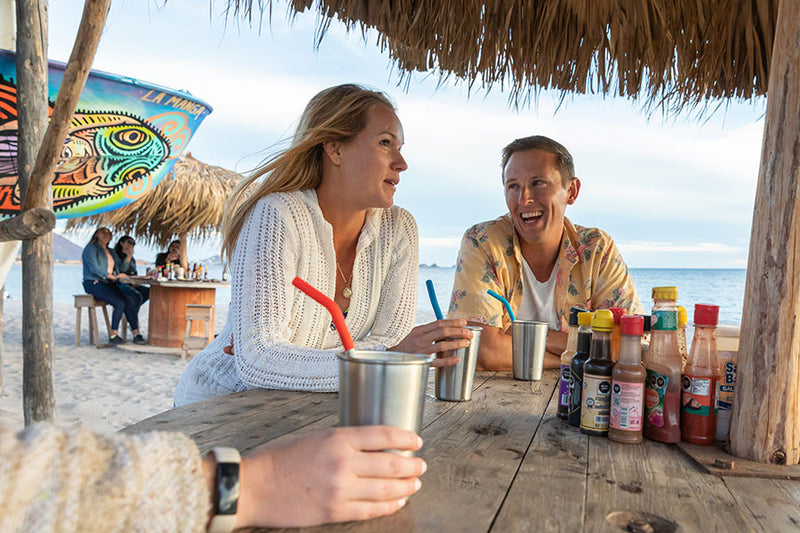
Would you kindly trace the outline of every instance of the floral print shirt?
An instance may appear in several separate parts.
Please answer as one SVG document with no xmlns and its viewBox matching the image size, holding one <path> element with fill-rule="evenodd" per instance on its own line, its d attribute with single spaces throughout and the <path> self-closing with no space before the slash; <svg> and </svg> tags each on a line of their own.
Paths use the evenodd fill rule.
<svg viewBox="0 0 800 533">
<path fill-rule="evenodd" d="M 489 288 L 506 298 L 514 310 L 518 310 L 522 302 L 523 288 L 521 269 L 522 256 L 519 241 L 510 216 L 506 214 L 497 219 L 472 226 L 464 235 L 459 253 L 448 318 L 461 318 L 506 330 L 512 325 L 502 303 L 486 293 Z M 610 236 L 601 230 L 574 225 L 565 217 L 564 229 L 557 267 L 555 290 L 556 311 L 561 323 L 561 331 L 567 331 L 570 306 L 578 306 L 593 310 L 612 307 L 623 307 L 633 314 L 643 313 L 633 280 L 616 246 Z"/>
</svg>

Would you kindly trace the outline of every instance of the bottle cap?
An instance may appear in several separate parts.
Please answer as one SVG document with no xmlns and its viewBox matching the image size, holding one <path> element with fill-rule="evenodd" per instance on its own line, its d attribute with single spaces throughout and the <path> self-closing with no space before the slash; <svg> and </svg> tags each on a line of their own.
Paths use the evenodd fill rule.
<svg viewBox="0 0 800 533">
<path fill-rule="evenodd" d="M 607 309 L 600 309 L 595 312 L 591 322 L 592 331 L 609 332 L 612 330 L 614 321 L 612 312 Z"/>
<path fill-rule="evenodd" d="M 589 312 L 579 312 L 578 315 L 578 324 L 581 326 L 590 326 L 592 322 L 593 313 Z"/>
<path fill-rule="evenodd" d="M 568 320 L 568 326 L 575 326 L 579 325 L 578 322 L 578 314 L 581 312 L 587 312 L 587 310 L 579 307 L 571 307 Z"/>
<path fill-rule="evenodd" d="M 639 315 L 626 315 L 621 317 L 620 321 L 621 335 L 633 335 L 640 336 L 643 334 L 644 318 Z"/>
<path fill-rule="evenodd" d="M 664 287 L 652 287 L 652 298 L 655 300 L 677 300 L 678 296 L 678 288 L 675 286 L 668 286 Z"/>
<path fill-rule="evenodd" d="M 612 307 L 608 309 L 612 312 L 613 316 L 614 324 L 620 324 L 620 318 L 624 315 L 625 315 L 627 310 L 625 308 L 613 307 Z"/>
<path fill-rule="evenodd" d="M 650 332 L 651 330 L 651 315 L 638 315 L 643 317 L 643 331 L 646 332 Z"/>
<path fill-rule="evenodd" d="M 719 306 L 708 304 L 695 304 L 694 319 L 694 324 L 704 326 L 716 326 L 718 323 Z"/>
<path fill-rule="evenodd" d="M 683 306 L 677 306 L 678 316 L 678 326 L 683 327 L 687 325 L 688 321 L 688 314 L 686 308 Z"/>
</svg>

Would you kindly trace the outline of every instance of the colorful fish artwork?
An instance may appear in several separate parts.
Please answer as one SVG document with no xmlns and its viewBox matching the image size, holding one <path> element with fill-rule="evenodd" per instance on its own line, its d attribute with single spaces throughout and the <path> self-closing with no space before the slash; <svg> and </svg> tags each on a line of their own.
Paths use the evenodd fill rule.
<svg viewBox="0 0 800 533">
<path fill-rule="evenodd" d="M 208 105 L 185 93 L 102 72 L 92 71 L 82 94 L 59 157 L 53 181 L 53 208 L 58 218 L 69 218 L 101 213 L 126 205 L 152 190 L 169 172 L 201 122 L 212 111 Z M 12 53 L 0 49 L 0 217 L 15 215 L 20 209 L 17 163 L 17 100 L 14 57 Z M 62 64 L 51 62 L 49 70 L 50 113 L 53 107 L 64 69 Z"/>
</svg>

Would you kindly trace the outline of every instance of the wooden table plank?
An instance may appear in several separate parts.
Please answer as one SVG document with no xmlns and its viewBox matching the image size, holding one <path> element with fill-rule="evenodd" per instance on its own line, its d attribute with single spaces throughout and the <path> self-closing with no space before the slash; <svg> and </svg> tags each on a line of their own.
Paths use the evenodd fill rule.
<svg viewBox="0 0 800 533">
<path fill-rule="evenodd" d="M 591 531 L 609 531 L 613 528 L 607 523 L 607 516 L 614 512 L 630 512 L 647 513 L 675 523 L 683 531 L 691 532 L 724 531 L 751 531 L 759 526 L 749 513 L 742 512 L 721 478 L 707 474 L 674 446 L 646 440 L 641 445 L 626 445 L 612 442 L 604 437 L 590 437 L 585 529 Z"/>
<path fill-rule="evenodd" d="M 759 530 L 768 532 L 785 531 L 800 531 L 800 482 L 796 481 L 737 477 L 724 476 L 724 481 L 740 509 L 752 516 L 754 521 L 760 526 Z"/>
<path fill-rule="evenodd" d="M 542 422 L 527 453 L 491 530 L 501 532 L 510 531 L 521 532 L 532 531 L 579 531 L 583 528 L 584 502 L 587 481 L 588 437 L 556 416 L 558 401 L 557 394 L 553 394 Z"/>
</svg>

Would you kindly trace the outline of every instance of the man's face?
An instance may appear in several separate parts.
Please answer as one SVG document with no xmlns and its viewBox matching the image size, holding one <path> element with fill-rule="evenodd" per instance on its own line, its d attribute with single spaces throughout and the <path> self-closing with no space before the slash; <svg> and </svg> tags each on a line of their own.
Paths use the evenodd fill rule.
<svg viewBox="0 0 800 533">
<path fill-rule="evenodd" d="M 527 150 L 512 154 L 503 172 L 506 203 L 517 233 L 523 242 L 534 246 L 559 245 L 562 236 L 564 215 L 567 205 L 573 203 L 577 197 L 580 184 L 577 178 L 572 178 L 567 188 L 563 186 L 561 176 L 557 168 L 557 155 L 540 150 Z"/>
</svg>

